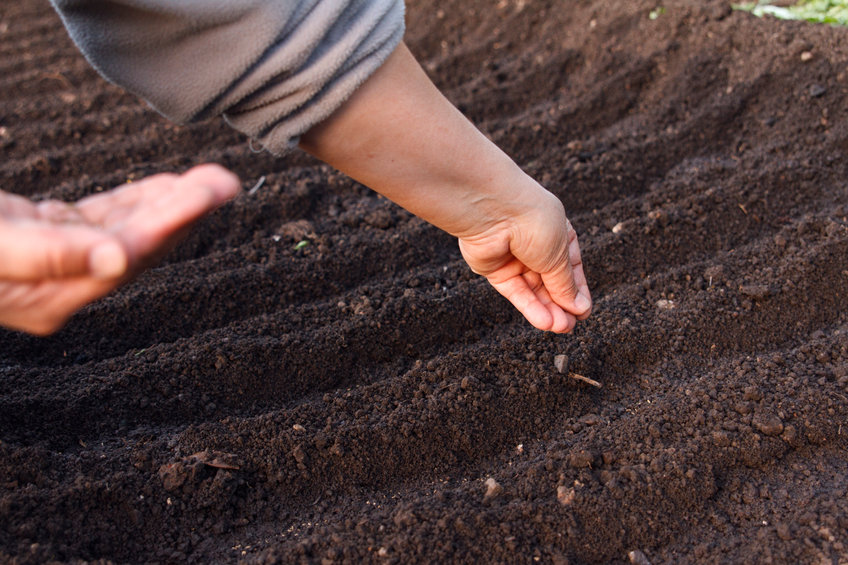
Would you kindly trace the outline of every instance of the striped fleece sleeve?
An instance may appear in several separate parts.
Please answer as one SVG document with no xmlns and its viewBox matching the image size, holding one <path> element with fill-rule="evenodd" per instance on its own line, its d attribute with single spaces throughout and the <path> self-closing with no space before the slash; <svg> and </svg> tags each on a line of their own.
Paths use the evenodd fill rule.
<svg viewBox="0 0 848 565">
<path fill-rule="evenodd" d="M 297 142 L 299 136 L 330 115 L 381 65 L 402 39 L 404 28 L 404 5 L 402 0 L 51 0 L 76 44 L 94 67 L 108 80 L 144 98 L 157 111 L 180 124 L 222 115 L 230 125 L 261 143 L 273 153 L 283 153 Z"/>
</svg>

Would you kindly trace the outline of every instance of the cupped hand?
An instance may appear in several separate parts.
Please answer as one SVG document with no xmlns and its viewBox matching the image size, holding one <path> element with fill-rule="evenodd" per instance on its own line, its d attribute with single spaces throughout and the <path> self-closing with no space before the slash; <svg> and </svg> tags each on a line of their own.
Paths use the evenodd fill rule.
<svg viewBox="0 0 848 565">
<path fill-rule="evenodd" d="M 200 165 L 181 175 L 160 174 L 70 203 L 51 201 L 34 203 L 25 198 L 0 191 L 0 325 L 40 335 L 56 332 L 80 307 L 107 294 L 159 259 L 181 239 L 194 222 L 237 194 L 240 186 L 237 176 L 217 165 Z"/>
<path fill-rule="evenodd" d="M 560 201 L 546 190 L 535 206 L 529 206 L 525 212 L 510 216 L 486 228 L 478 234 L 460 237 L 459 246 L 464 258 L 475 273 L 485 276 L 493 287 L 513 304 L 532 325 L 539 329 L 559 333 L 570 332 L 579 320 L 585 319 L 591 314 L 592 302 L 584 271 L 576 232 L 567 219 Z"/>
</svg>

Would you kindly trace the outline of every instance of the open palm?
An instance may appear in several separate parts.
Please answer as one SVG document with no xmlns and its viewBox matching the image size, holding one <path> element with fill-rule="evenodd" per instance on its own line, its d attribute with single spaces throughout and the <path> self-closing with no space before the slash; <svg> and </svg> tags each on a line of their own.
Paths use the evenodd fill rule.
<svg viewBox="0 0 848 565">
<path fill-rule="evenodd" d="M 161 174 L 68 204 L 56 201 L 34 203 L 22 197 L 0 192 L 0 325 L 37 334 L 47 334 L 58 330 L 77 309 L 107 294 L 159 259 L 181 239 L 194 222 L 235 195 L 239 188 L 239 181 L 233 174 L 216 165 L 201 165 L 181 175 Z"/>
</svg>

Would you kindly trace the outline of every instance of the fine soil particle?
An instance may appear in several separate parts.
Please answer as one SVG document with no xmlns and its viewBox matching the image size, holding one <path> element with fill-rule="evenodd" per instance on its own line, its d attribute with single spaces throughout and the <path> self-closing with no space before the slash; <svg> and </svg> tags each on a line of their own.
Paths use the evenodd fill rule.
<svg viewBox="0 0 848 565">
<path fill-rule="evenodd" d="M 848 30 L 753 17 L 721 1 L 656 0 L 408 2 L 407 42 L 448 97 L 523 167 L 562 199 L 580 239 L 596 310 L 571 336 L 538 333 L 463 263 L 454 240 L 302 153 L 283 158 L 252 152 L 246 140 L 218 121 L 178 128 L 138 100 L 101 80 L 79 55 L 45 0 L 20 0 L 0 6 L 0 133 L 2 189 L 37 198 L 73 199 L 151 174 L 215 160 L 235 170 L 253 194 L 244 193 L 203 221 L 157 268 L 75 316 L 64 330 L 46 340 L 0 331 L 0 562 L 241 563 L 339 562 L 764 563 L 836 562 L 848 553 L 848 311 L 848 100 Z M 604 384 L 589 387 L 570 373 Z"/>
</svg>

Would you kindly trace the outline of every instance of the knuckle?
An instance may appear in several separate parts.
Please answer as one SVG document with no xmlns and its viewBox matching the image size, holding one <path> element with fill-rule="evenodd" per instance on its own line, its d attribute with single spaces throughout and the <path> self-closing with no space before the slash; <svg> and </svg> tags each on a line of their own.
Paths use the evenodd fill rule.
<svg viewBox="0 0 848 565">
<path fill-rule="evenodd" d="M 66 256 L 62 245 L 51 245 L 45 247 L 42 258 L 43 270 L 46 278 L 60 278 L 66 274 Z"/>
</svg>

